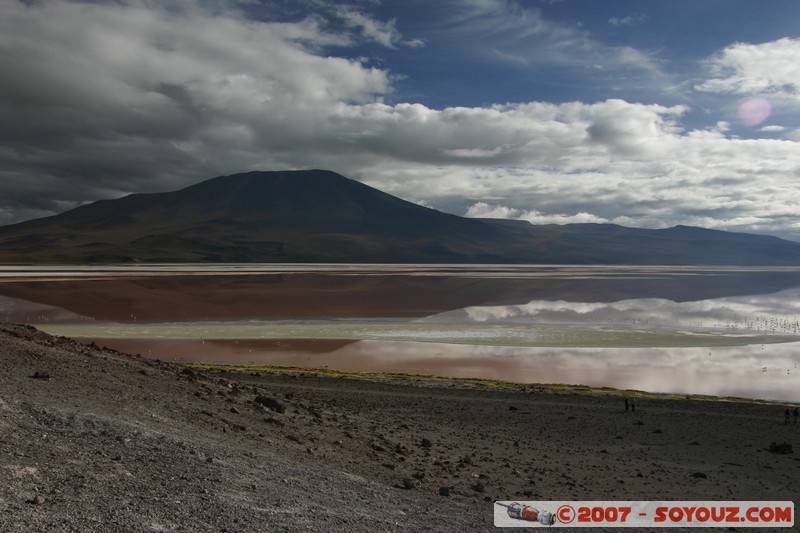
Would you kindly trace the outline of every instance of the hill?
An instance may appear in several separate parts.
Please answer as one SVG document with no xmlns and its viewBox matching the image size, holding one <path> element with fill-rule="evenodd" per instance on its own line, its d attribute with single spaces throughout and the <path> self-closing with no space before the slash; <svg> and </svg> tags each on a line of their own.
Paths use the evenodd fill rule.
<svg viewBox="0 0 800 533">
<path fill-rule="evenodd" d="M 0 228 L 0 262 L 254 262 L 475 263 L 789 265 L 800 264 L 800 244 L 772 237 L 701 229 L 680 226 L 658 231 L 599 224 L 582 224 L 534 226 L 523 222 L 464 218 L 416 205 L 327 170 L 252 172 L 214 178 L 177 191 L 163 193 L 135 194 L 113 200 L 102 200 L 56 215 Z"/>
</svg>

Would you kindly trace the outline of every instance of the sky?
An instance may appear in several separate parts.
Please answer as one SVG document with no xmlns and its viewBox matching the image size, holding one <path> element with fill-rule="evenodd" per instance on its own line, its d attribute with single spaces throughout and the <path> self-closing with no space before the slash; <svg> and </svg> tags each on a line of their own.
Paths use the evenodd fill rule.
<svg viewBox="0 0 800 533">
<path fill-rule="evenodd" d="M 135 0 L 97 1 L 0 0 L 0 225 L 53 214 L 93 201 L 134 193 L 172 191 L 217 176 L 253 170 L 329 169 L 413 202 L 457 215 L 527 220 L 534 224 L 605 223 L 651 228 L 685 225 L 774 235 L 800 241 L 800 3 L 795 0 L 663 0 L 368 0 L 345 2 L 314 0 Z"/>
</svg>

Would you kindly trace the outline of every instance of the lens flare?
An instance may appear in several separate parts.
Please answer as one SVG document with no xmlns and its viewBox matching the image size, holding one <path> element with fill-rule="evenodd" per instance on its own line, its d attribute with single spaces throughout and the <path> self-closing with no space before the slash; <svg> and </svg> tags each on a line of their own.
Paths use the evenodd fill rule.
<svg viewBox="0 0 800 533">
<path fill-rule="evenodd" d="M 739 108 L 738 113 L 743 124 L 749 127 L 753 127 L 762 123 L 770 116 L 771 110 L 771 104 L 765 98 L 752 98 L 742 103 Z"/>
</svg>

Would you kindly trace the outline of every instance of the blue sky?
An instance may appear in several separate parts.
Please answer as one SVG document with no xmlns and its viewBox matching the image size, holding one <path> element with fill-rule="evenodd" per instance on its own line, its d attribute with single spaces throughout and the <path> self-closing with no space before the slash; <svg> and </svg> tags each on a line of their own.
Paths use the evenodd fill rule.
<svg viewBox="0 0 800 533">
<path fill-rule="evenodd" d="M 257 169 L 328 168 L 409 200 L 459 215 L 523 219 L 535 223 L 601 222 L 643 227 L 667 227 L 678 224 L 772 234 L 800 241 L 800 2 L 724 0 L 682 1 L 494 0 L 325 2 L 320 0 L 250 1 L 201 0 L 37 1 L 0 0 L 0 115 L 9 127 L 0 132 L 0 224 L 46 215 L 102 198 L 177 189 L 215 176 Z"/>
</svg>

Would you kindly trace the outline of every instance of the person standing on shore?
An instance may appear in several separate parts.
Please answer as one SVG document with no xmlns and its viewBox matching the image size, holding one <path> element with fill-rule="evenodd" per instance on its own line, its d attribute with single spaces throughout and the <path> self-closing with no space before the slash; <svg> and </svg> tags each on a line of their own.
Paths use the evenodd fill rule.
<svg viewBox="0 0 800 533">
<path fill-rule="evenodd" d="M 625 410 L 626 412 L 629 411 L 629 401 L 627 397 L 625 397 L 624 402 Z"/>
<path fill-rule="evenodd" d="M 800 410 L 798 410 L 798 407 L 795 407 L 792 414 L 793 414 L 794 423 L 795 425 L 798 423 L 798 419 L 800 416 Z"/>
<path fill-rule="evenodd" d="M 790 421 L 790 411 L 788 407 L 786 407 L 784 411 L 785 421 L 785 425 L 788 425 Z"/>
<path fill-rule="evenodd" d="M 637 399 L 633 398 L 631 400 L 631 411 L 634 412 L 635 412 L 636 406 L 636 400 Z"/>
</svg>

